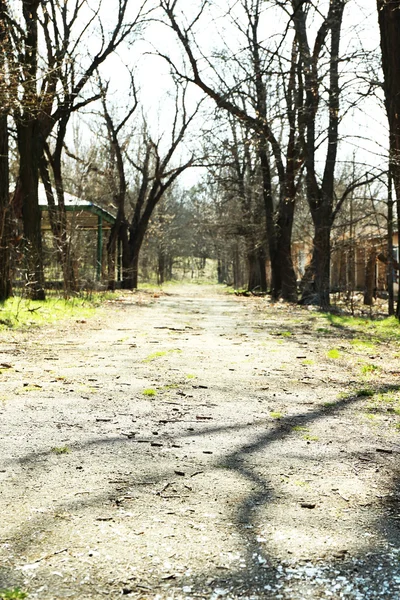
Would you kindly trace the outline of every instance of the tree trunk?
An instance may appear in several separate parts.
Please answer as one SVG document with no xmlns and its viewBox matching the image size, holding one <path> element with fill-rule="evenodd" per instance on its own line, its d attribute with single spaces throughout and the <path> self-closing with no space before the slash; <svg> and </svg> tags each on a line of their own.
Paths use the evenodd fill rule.
<svg viewBox="0 0 400 600">
<path fill-rule="evenodd" d="M 158 285 L 162 285 L 164 283 L 165 279 L 166 259 L 165 254 L 161 249 L 158 253 L 158 266 L 157 277 Z"/>
<path fill-rule="evenodd" d="M 22 199 L 22 211 L 27 277 L 26 285 L 28 297 L 34 300 L 45 300 L 43 258 L 41 228 L 41 215 L 38 197 L 38 181 L 39 161 L 42 151 L 40 147 L 38 125 L 36 121 L 32 120 L 25 123 L 18 123 L 17 127 L 20 162 L 19 176 L 20 192 Z"/>
<path fill-rule="evenodd" d="M 375 287 L 376 277 L 376 266 L 377 252 L 376 248 L 371 248 L 368 257 L 366 268 L 365 284 L 364 297 L 364 305 L 371 306 L 373 305 Z"/>
<path fill-rule="evenodd" d="M 0 113 L 0 302 L 4 302 L 11 294 L 11 278 L 10 255 L 10 248 L 12 224 L 11 215 L 11 205 L 9 195 L 9 142 L 7 113 L 2 105 Z M 7 86 L 7 82 L 5 77 L 6 67 L 7 39 L 7 32 L 5 24 L 5 14 L 7 11 L 7 5 L 4 0 L 0 0 L 0 87 L 2 94 L 6 94 Z M 4 103 L 8 100 L 2 97 Z"/>
<path fill-rule="evenodd" d="M 8 133 L 7 114 L 1 114 L 0 117 L 0 302 L 4 302 L 11 294 L 11 289 L 10 248 L 12 223 L 11 218 L 11 207 L 9 195 L 9 190 Z"/>
<path fill-rule="evenodd" d="M 247 289 L 250 291 L 263 292 L 267 292 L 267 276 L 265 266 L 265 252 L 263 247 L 259 247 L 254 249 L 248 250 L 247 255 L 248 277 L 248 282 Z"/>
<path fill-rule="evenodd" d="M 328 225 L 329 219 L 321 208 L 313 212 L 314 229 L 313 250 L 311 263 L 307 269 L 302 283 L 303 287 L 301 303 L 306 304 L 314 304 L 318 305 L 324 310 L 329 309 L 330 305 L 330 237 L 331 229 Z"/>
<path fill-rule="evenodd" d="M 279 209 L 279 213 L 276 225 L 276 246 L 274 259 L 275 265 L 274 273 L 275 277 L 279 276 L 279 282 L 275 282 L 275 288 L 280 289 L 280 296 L 285 300 L 289 302 L 297 302 L 298 300 L 296 275 L 293 264 L 291 250 L 291 242 L 293 225 L 295 201 L 294 197 L 282 202 Z"/>
<path fill-rule="evenodd" d="M 400 37 L 400 0 L 377 0 L 378 15 L 382 55 L 382 64 L 384 76 L 384 86 L 386 110 L 389 124 L 390 170 L 395 188 L 398 222 L 398 229 L 400 225 L 400 106 L 400 54 L 398 50 L 398 41 Z M 399 287 L 396 311 L 396 315 L 400 320 L 400 284 Z"/>
</svg>

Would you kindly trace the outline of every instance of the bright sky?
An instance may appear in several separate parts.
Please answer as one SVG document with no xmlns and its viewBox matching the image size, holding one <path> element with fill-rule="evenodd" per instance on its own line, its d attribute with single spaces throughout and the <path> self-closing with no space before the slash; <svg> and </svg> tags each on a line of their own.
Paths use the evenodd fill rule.
<svg viewBox="0 0 400 600">
<path fill-rule="evenodd" d="M 163 59 L 156 55 L 157 51 L 170 55 L 179 60 L 180 50 L 175 37 L 169 28 L 154 20 L 147 28 L 144 39 L 136 42 L 129 48 L 119 49 L 119 55 L 108 61 L 104 69 L 106 76 L 110 78 L 113 91 L 113 99 L 116 105 L 124 106 L 124 94 L 128 79 L 124 64 L 135 68 L 142 101 L 154 132 L 161 132 L 168 129 L 173 108 L 171 93 L 171 79 L 168 65 Z M 341 128 L 343 139 L 339 161 L 351 160 L 354 152 L 360 165 L 385 166 L 385 159 L 387 136 L 387 126 L 382 101 L 375 97 L 365 98 L 360 102 L 358 92 L 360 88 L 355 79 L 354 68 L 358 74 L 371 79 L 378 70 L 378 62 L 369 61 L 365 67 L 357 57 L 353 60 L 342 64 L 342 84 L 346 83 L 350 92 L 351 99 L 356 105 L 344 116 Z M 376 7 L 376 0 L 348 0 L 345 9 L 341 49 L 343 55 L 359 54 L 361 49 L 372 51 L 379 48 L 379 34 Z M 238 5 L 231 0 L 215 0 L 213 15 L 219 15 L 213 22 L 209 14 L 204 15 L 204 20 L 199 23 L 199 43 L 204 53 L 214 50 L 225 35 L 225 50 L 235 52 L 242 42 L 225 11 L 229 2 Z M 276 11 L 269 11 L 266 17 L 264 29 L 273 40 L 277 30 Z M 192 106 L 201 96 L 200 92 L 192 85 L 190 99 Z M 112 2 L 107 2 L 107 14 L 113 22 Z M 178 5 L 188 10 L 188 0 L 179 0 Z M 320 0 L 318 5 L 323 13 L 328 0 Z M 199 0 L 193 0 L 189 6 L 193 11 Z M 194 174 L 186 174 L 186 183 L 191 182 Z M 214 109 L 213 103 L 209 101 L 208 105 Z M 214 8 L 220 6 L 219 12 Z M 316 17 L 316 28 L 319 21 Z M 282 28 L 281 20 L 278 28 Z"/>
</svg>

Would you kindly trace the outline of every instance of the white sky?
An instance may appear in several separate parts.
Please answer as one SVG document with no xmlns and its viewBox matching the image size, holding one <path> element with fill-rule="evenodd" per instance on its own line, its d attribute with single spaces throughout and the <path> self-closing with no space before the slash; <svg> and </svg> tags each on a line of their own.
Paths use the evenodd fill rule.
<svg viewBox="0 0 400 600">
<path fill-rule="evenodd" d="M 171 55 L 178 60 L 181 52 L 174 35 L 166 26 L 154 21 L 148 26 L 144 40 L 135 42 L 131 48 L 120 48 L 118 55 L 110 59 L 104 67 L 103 72 L 110 78 L 113 91 L 113 99 L 116 105 L 124 106 L 124 95 L 127 84 L 127 75 L 123 64 L 135 67 L 141 98 L 153 130 L 159 132 L 167 129 L 171 119 L 172 104 L 167 95 L 171 87 L 171 79 L 167 63 L 161 58 L 153 54 L 158 50 L 163 53 Z M 382 102 L 372 97 L 364 100 L 344 117 L 340 132 L 344 136 L 338 161 L 350 161 L 354 153 L 360 165 L 385 166 L 385 157 L 387 142 L 387 124 Z M 376 0 L 348 0 L 345 9 L 341 49 L 342 54 L 351 54 L 355 49 L 376 50 L 379 46 L 379 35 Z M 228 16 L 221 16 L 229 1 L 219 0 L 222 9 L 219 17 L 213 23 L 206 14 L 200 25 L 199 42 L 204 52 L 209 52 L 219 43 L 222 34 L 226 36 L 230 47 L 234 50 L 242 42 L 230 24 Z M 343 63 L 343 81 L 353 79 L 354 62 Z M 272 36 L 277 29 L 276 18 L 270 10 L 268 14 L 268 34 Z M 107 0 L 105 15 L 113 21 L 112 7 L 116 0 Z M 194 9 L 198 1 L 180 0 L 179 6 Z M 190 99 L 193 105 L 202 95 L 193 85 Z M 191 184 L 196 178 L 198 174 L 190 173 L 185 175 L 185 184 Z M 328 0 L 320 0 L 318 5 L 323 12 Z M 368 67 L 376 70 L 376 66 L 371 63 Z M 208 105 L 214 109 L 214 104 L 209 100 Z M 138 6 L 138 0 L 134 1 L 133 6 Z M 353 97 L 356 91 L 353 85 L 352 93 Z"/>
</svg>

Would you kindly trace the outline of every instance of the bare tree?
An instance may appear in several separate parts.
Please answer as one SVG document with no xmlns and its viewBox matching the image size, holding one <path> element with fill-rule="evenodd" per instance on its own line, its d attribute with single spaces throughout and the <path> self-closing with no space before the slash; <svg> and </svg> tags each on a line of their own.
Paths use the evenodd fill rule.
<svg viewBox="0 0 400 600">
<path fill-rule="evenodd" d="M 144 17 L 145 0 L 139 5 L 135 18 L 127 22 L 127 9 L 129 0 L 118 0 L 114 26 L 108 37 L 101 24 L 101 14 L 102 2 L 99 0 L 96 10 L 92 11 L 88 2 L 84 0 L 63 1 L 50 0 L 45 3 L 41 0 L 22 0 L 22 19 L 17 13 L 11 22 L 11 33 L 14 45 L 14 51 L 19 63 L 19 79 L 20 99 L 15 103 L 14 114 L 17 130 L 20 161 L 18 194 L 22 207 L 30 296 L 37 299 L 44 298 L 44 285 L 39 206 L 38 201 L 38 173 L 47 140 L 56 123 L 60 123 L 59 140 L 71 114 L 89 101 L 81 95 L 95 71 L 120 44 L 129 37 Z M 101 28 L 100 47 L 89 58 L 86 65 L 81 67 L 76 58 L 83 50 L 82 46 L 85 37 L 95 23 L 99 23 Z M 62 182 L 59 177 L 56 186 L 59 212 L 63 212 Z M 81 19 L 85 24 L 79 31 L 78 24 L 84 9 L 90 17 Z M 56 147 L 53 163 L 57 167 L 61 144 Z M 40 54 L 41 45 L 46 48 L 46 57 Z M 65 217 L 60 218 L 61 229 L 65 226 Z"/>
<path fill-rule="evenodd" d="M 385 101 L 389 127 L 390 171 L 394 186 L 396 196 L 397 218 L 397 231 L 400 232 L 400 74 L 400 56 L 398 50 L 398 42 L 400 34 L 400 0 L 377 0 L 378 15 L 381 38 L 382 64 L 384 75 L 384 81 Z M 396 317 L 400 320 L 400 285 L 399 288 L 396 311 Z"/>
<path fill-rule="evenodd" d="M 129 262 L 127 258 L 129 254 L 128 237 L 127 233 L 128 227 L 128 222 L 126 214 L 126 199 L 128 187 L 126 173 L 126 162 L 125 151 L 128 144 L 130 135 L 124 130 L 138 106 L 138 102 L 133 74 L 130 74 L 131 80 L 130 91 L 127 95 L 127 110 L 117 124 L 107 103 L 107 96 L 108 86 L 104 84 L 98 75 L 98 83 L 101 97 L 102 115 L 105 124 L 108 153 L 108 165 L 106 170 L 113 199 L 113 202 L 117 209 L 116 220 L 111 229 L 107 245 L 108 271 L 108 289 L 115 289 L 115 259 L 118 243 L 122 242 L 122 259 L 127 267 Z"/>
<path fill-rule="evenodd" d="M 287 127 L 288 133 L 285 146 L 274 131 L 270 114 L 270 99 L 267 93 L 267 87 L 271 82 L 271 75 L 273 62 L 280 54 L 276 51 L 266 52 L 259 38 L 260 23 L 263 7 L 261 0 L 242 0 L 241 4 L 246 18 L 245 28 L 237 20 L 235 24 L 244 35 L 249 58 L 243 78 L 245 85 L 240 88 L 237 82 L 231 82 L 228 73 L 217 73 L 217 84 L 208 83 L 200 64 L 206 63 L 212 73 L 216 74 L 216 63 L 203 56 L 196 41 L 195 27 L 205 9 L 207 2 L 202 2 L 198 14 L 186 25 L 179 18 L 179 0 L 161 0 L 160 4 L 172 29 L 177 35 L 189 63 L 190 74 L 181 71 L 168 55 L 162 55 L 182 78 L 196 85 L 222 109 L 241 121 L 255 134 L 262 176 L 262 186 L 266 219 L 267 235 L 272 274 L 272 293 L 275 298 L 281 296 L 288 300 L 297 300 L 296 280 L 291 257 L 291 236 L 293 221 L 295 196 L 302 162 L 302 156 L 297 124 L 302 106 L 302 94 L 297 92 L 298 47 L 294 45 L 290 54 L 287 68 L 279 72 L 284 94 L 285 108 L 281 111 Z M 276 172 L 279 183 L 279 191 L 275 201 L 272 180 Z M 271 155 L 274 162 L 275 172 L 271 166 Z M 247 98 L 246 105 L 242 104 L 243 97 Z"/>
<path fill-rule="evenodd" d="M 180 175 L 187 169 L 199 163 L 193 154 L 176 164 L 184 139 L 200 108 L 200 102 L 191 113 L 187 113 L 186 102 L 186 89 L 177 85 L 173 119 L 170 140 L 166 145 L 161 136 L 158 140 L 154 140 L 150 133 L 145 121 L 142 130 L 139 156 L 135 159 L 129 154 L 128 159 L 137 174 L 137 189 L 133 205 L 133 213 L 123 241 L 123 249 L 127 247 L 127 253 L 123 257 L 122 263 L 123 269 L 123 284 L 126 289 L 137 289 L 139 256 L 142 245 L 151 217 L 156 206 Z"/>
</svg>

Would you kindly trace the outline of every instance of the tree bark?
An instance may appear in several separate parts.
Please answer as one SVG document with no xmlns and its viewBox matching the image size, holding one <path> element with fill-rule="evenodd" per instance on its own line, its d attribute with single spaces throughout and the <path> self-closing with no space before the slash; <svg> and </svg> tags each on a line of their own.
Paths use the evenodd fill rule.
<svg viewBox="0 0 400 600">
<path fill-rule="evenodd" d="M 7 82 L 5 77 L 6 67 L 7 43 L 7 33 L 5 27 L 4 12 L 8 9 L 4 0 L 0 0 L 0 106 L 1 104 L 0 113 L 0 302 L 4 302 L 11 294 L 11 281 L 10 248 L 12 227 L 11 212 L 11 206 L 9 194 L 9 145 L 8 120 L 6 107 L 7 103 Z"/>
<path fill-rule="evenodd" d="M 20 192 L 22 200 L 22 210 L 26 268 L 27 276 L 26 287 L 28 296 L 34 300 L 45 300 L 43 259 L 41 225 L 41 215 L 38 196 L 39 158 L 43 151 L 40 141 L 37 121 L 29 120 L 25 123 L 17 123 L 18 147 L 20 159 L 19 178 Z"/>
<path fill-rule="evenodd" d="M 11 215 L 11 205 L 9 195 L 9 170 L 8 153 L 9 149 L 8 138 L 8 126 L 6 114 L 0 114 L 0 302 L 4 302 L 11 294 L 11 282 L 10 251 L 12 226 Z"/>
<path fill-rule="evenodd" d="M 377 0 L 378 16 L 380 31 L 382 58 L 382 65 L 384 76 L 384 83 L 385 101 L 389 127 L 390 171 L 392 176 L 396 195 L 397 219 L 398 232 L 400 229 L 400 54 L 398 50 L 398 43 L 400 36 L 400 0 Z M 396 311 L 396 317 L 400 320 L 400 285 L 399 287 Z"/>
</svg>

